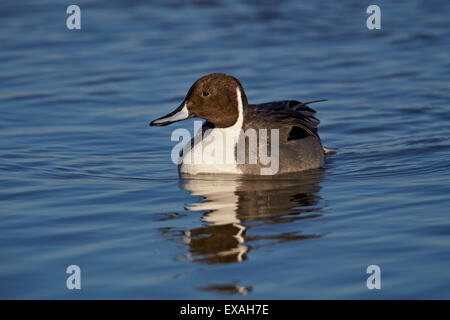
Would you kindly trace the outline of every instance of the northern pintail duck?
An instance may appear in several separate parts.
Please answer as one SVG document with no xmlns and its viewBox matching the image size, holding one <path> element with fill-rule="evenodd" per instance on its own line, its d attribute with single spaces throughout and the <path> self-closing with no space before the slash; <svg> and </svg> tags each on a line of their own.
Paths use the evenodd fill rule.
<svg viewBox="0 0 450 320">
<path fill-rule="evenodd" d="M 179 162 L 179 169 L 181 173 L 195 174 L 202 173 L 266 174 L 286 173 L 321 167 L 324 163 L 325 151 L 317 131 L 319 120 L 313 116 L 316 112 L 306 104 L 325 100 L 319 100 L 303 103 L 293 100 L 288 100 L 257 104 L 248 104 L 246 96 L 242 86 L 236 78 L 220 73 L 213 73 L 200 78 L 192 85 L 180 106 L 172 112 L 151 122 L 150 126 L 164 126 L 182 120 L 190 118 L 201 118 L 207 120 L 199 129 L 196 135 L 180 154 Z M 252 131 L 256 136 L 257 146 L 261 146 L 258 153 L 248 145 L 252 142 Z M 245 145 L 247 152 L 242 159 L 237 149 Z M 271 164 L 267 159 L 267 155 L 277 157 L 271 159 Z M 255 163 L 254 157 L 258 158 Z"/>
</svg>

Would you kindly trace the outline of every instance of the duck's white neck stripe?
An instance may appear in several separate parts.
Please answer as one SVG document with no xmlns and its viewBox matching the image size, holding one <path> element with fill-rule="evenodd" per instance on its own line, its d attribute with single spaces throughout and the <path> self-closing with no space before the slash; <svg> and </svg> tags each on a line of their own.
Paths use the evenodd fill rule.
<svg viewBox="0 0 450 320">
<path fill-rule="evenodd" d="M 238 113 L 238 117 L 234 125 L 231 126 L 226 129 L 235 129 L 239 130 L 242 128 L 243 124 L 243 104 L 241 91 L 238 85 L 236 88 L 237 97 Z"/>
</svg>

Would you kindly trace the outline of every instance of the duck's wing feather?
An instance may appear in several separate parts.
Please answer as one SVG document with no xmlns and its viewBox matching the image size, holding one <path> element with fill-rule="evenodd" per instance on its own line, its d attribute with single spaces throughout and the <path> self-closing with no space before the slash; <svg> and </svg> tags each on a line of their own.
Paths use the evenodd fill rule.
<svg viewBox="0 0 450 320">
<path fill-rule="evenodd" d="M 249 105 L 247 112 L 246 119 L 248 119 L 248 127 L 265 128 L 280 128 L 280 139 L 283 135 L 287 140 L 298 139 L 305 135 L 318 137 L 317 128 L 320 122 L 315 116 L 316 111 L 310 108 L 307 104 L 318 102 L 327 100 L 316 100 L 303 103 L 295 100 L 284 100 L 254 105 Z"/>
</svg>

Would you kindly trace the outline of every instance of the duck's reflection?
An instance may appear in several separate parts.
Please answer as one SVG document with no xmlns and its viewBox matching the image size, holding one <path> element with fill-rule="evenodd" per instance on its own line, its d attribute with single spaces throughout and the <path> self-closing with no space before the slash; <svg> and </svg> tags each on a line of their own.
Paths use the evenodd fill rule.
<svg viewBox="0 0 450 320">
<path fill-rule="evenodd" d="M 320 189 L 319 183 L 322 177 L 322 170 L 311 170 L 306 172 L 282 177 L 253 177 L 249 179 L 227 176 L 182 176 L 182 187 L 190 191 L 192 195 L 202 196 L 203 200 L 199 202 L 187 205 L 186 209 L 192 211 L 206 211 L 201 220 L 205 223 L 201 227 L 184 230 L 181 239 L 189 248 L 188 258 L 193 261 L 205 263 L 227 263 L 240 262 L 246 259 L 249 251 L 253 249 L 278 243 L 321 237 L 323 234 L 303 234 L 301 230 L 287 231 L 293 228 L 277 227 L 272 227 L 277 224 L 284 224 L 303 219 L 310 219 L 320 216 L 321 202 L 318 193 Z"/>
</svg>

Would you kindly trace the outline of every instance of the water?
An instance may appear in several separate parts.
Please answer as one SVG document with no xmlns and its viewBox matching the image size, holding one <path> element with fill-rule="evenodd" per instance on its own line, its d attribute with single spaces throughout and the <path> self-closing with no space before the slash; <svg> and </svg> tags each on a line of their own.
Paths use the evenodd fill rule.
<svg viewBox="0 0 450 320">
<path fill-rule="evenodd" d="M 382 30 L 366 29 L 368 1 L 315 2 L 297 1 L 195 1 L 79 1 L 82 12 L 82 31 L 66 30 L 66 5 L 56 1 L 4 1 L 0 9 L 0 298 L 250 298 L 254 299 L 345 298 L 450 298 L 449 136 L 450 66 L 449 1 L 376 1 L 382 11 Z M 325 145 L 339 150 L 322 168 L 283 178 L 180 177 L 170 159 L 172 129 L 193 127 L 192 120 L 161 128 L 148 128 L 148 122 L 178 107 L 191 83 L 209 72 L 224 72 L 239 77 L 251 103 L 285 99 L 326 99 L 330 101 L 314 105 L 321 120 L 320 133 Z M 66 267 L 75 264 L 82 268 L 82 290 L 66 289 Z M 381 267 L 381 290 L 366 289 L 366 268 L 373 263 Z"/>
</svg>

